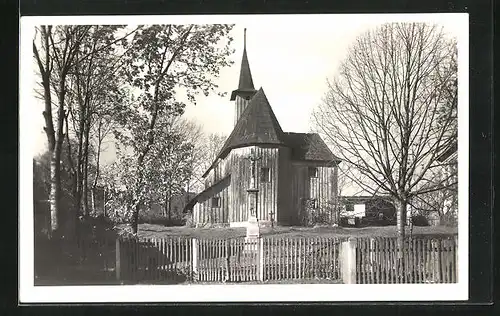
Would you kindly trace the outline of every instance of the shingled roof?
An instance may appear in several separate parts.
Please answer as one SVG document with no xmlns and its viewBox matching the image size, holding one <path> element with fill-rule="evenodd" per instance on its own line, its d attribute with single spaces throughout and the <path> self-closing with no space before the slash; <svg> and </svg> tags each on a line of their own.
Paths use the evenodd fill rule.
<svg viewBox="0 0 500 316">
<path fill-rule="evenodd" d="M 342 160 L 335 156 L 317 133 L 295 133 L 287 132 L 289 133 L 284 133 L 286 145 L 292 149 L 292 160 L 299 161 L 304 161 L 339 162 Z"/>
<path fill-rule="evenodd" d="M 250 101 L 237 123 L 232 132 L 226 141 L 214 162 L 214 164 L 205 172 L 204 177 L 211 170 L 217 160 L 226 156 L 231 149 L 247 146 L 256 145 L 268 145 L 285 146 L 284 134 L 262 88 L 260 88 Z"/>
<path fill-rule="evenodd" d="M 262 88 L 261 87 L 251 100 L 242 114 L 236 125 L 221 151 L 223 153 L 230 149 L 250 145 L 263 144 L 280 145 L 284 145 L 283 132 Z"/>
</svg>

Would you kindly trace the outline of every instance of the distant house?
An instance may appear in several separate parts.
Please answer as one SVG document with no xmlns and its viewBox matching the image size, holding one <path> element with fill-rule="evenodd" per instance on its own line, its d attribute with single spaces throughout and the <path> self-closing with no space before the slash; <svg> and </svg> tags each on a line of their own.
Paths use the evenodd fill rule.
<svg viewBox="0 0 500 316">
<path fill-rule="evenodd" d="M 195 197 L 197 193 L 191 192 L 182 191 L 182 193 L 173 196 L 170 202 L 170 217 L 183 217 L 183 211 L 189 201 Z M 168 217 L 168 205 L 167 209 L 164 203 L 160 204 L 156 203 L 151 203 L 147 208 L 149 212 L 155 215 L 155 216 L 159 216 Z"/>
<path fill-rule="evenodd" d="M 371 224 L 395 224 L 396 220 L 396 210 L 390 198 L 386 196 L 339 196 L 340 204 L 340 213 L 341 223 L 351 225 L 362 222 L 368 225 Z"/>
<path fill-rule="evenodd" d="M 335 213 L 330 206 L 337 196 L 337 179 L 339 159 L 330 150 L 318 134 L 312 133 L 288 133 L 283 131 L 262 88 L 255 90 L 249 65 L 245 44 L 242 60 L 238 88 L 232 92 L 230 100 L 235 101 L 235 111 L 234 128 L 213 163 L 204 174 L 206 188 L 186 205 L 186 211 L 193 212 L 193 220 L 198 226 L 207 223 L 226 224 L 230 226 L 245 226 L 248 219 L 250 210 L 247 191 L 250 187 L 253 178 L 258 192 L 256 217 L 263 225 L 273 222 L 279 225 L 299 224 L 307 214 L 309 208 L 328 217 L 330 221 L 336 222 Z M 252 167 L 250 156 L 256 159 Z"/>
<path fill-rule="evenodd" d="M 409 214 L 408 221 L 412 216 L 419 215 L 425 217 L 429 225 L 439 225 L 445 222 L 456 221 L 456 216 L 458 208 L 457 197 L 457 160 L 458 155 L 457 148 L 457 143 L 454 141 L 451 145 L 442 150 L 437 159 L 436 171 L 432 182 L 425 185 L 432 186 L 437 184 L 443 187 L 439 190 L 435 190 L 428 193 L 421 194 L 413 199 L 409 206 Z"/>
</svg>

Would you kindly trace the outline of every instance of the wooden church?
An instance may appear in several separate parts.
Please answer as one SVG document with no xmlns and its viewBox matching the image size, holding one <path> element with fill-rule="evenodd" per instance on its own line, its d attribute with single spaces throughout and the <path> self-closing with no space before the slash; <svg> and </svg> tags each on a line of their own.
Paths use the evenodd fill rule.
<svg viewBox="0 0 500 316">
<path fill-rule="evenodd" d="M 338 222 L 333 206 L 337 196 L 338 165 L 340 161 L 330 150 L 318 134 L 312 133 L 296 133 L 283 131 L 262 88 L 255 90 L 246 50 L 246 29 L 238 88 L 232 92 L 230 100 L 235 102 L 235 111 L 234 128 L 215 160 L 205 173 L 205 189 L 189 202 L 185 210 L 192 212 L 193 220 L 197 227 L 209 224 L 215 224 L 234 227 L 245 226 L 253 209 L 260 226 L 275 225 L 301 225 L 310 216 L 320 217 L 325 221 L 331 223 Z M 255 206 L 250 210 L 249 193 L 252 186 L 257 195 Z"/>
</svg>

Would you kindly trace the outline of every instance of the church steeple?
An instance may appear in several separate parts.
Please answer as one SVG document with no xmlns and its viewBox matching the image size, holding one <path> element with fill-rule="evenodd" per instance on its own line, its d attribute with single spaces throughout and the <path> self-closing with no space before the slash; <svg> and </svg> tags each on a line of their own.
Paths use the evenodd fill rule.
<svg viewBox="0 0 500 316">
<path fill-rule="evenodd" d="M 238 88 L 232 92 L 230 100 L 236 102 L 235 126 L 241 114 L 248 104 L 249 101 L 252 97 L 257 91 L 255 90 L 251 73 L 247 55 L 246 46 L 246 27 L 244 30 L 244 46 L 240 72 Z"/>
</svg>

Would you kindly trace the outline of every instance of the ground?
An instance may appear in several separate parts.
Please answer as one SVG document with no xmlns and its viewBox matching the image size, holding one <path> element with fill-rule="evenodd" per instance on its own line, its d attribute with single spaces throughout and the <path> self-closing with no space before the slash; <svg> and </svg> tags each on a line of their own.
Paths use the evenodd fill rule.
<svg viewBox="0 0 500 316">
<path fill-rule="evenodd" d="M 261 235 L 266 236 L 277 236 L 290 237 L 294 236 L 313 237 L 365 237 L 369 236 L 378 237 L 397 237 L 396 226 L 383 226 L 381 227 L 347 228 L 348 227 L 317 227 L 313 228 L 303 227 L 287 227 L 261 228 Z M 169 227 L 151 224 L 140 224 L 138 231 L 139 236 L 145 238 L 162 238 L 176 236 L 206 238 L 219 238 L 244 237 L 246 234 L 246 228 L 199 228 L 177 227 Z M 426 227 L 414 227 L 413 232 L 414 235 L 439 236 L 457 234 L 457 228 L 444 226 L 430 226 Z"/>
</svg>

